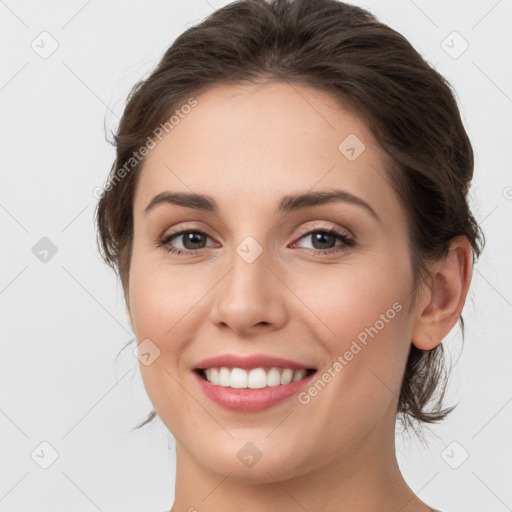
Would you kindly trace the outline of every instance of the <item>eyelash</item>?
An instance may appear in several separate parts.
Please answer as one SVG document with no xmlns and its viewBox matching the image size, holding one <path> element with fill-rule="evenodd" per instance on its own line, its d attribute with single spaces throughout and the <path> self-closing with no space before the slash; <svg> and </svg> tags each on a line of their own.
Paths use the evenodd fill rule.
<svg viewBox="0 0 512 512">
<path fill-rule="evenodd" d="M 353 239 L 333 228 L 328 229 L 324 228 L 319 228 L 311 230 L 302 230 L 299 240 L 309 235 L 320 233 L 330 235 L 335 237 L 343 242 L 343 244 L 326 250 L 316 249 L 305 249 L 308 253 L 316 255 L 320 254 L 324 255 L 341 252 L 346 250 L 350 247 L 354 247 L 357 243 Z M 183 254 L 192 255 L 199 253 L 205 249 L 186 250 L 176 249 L 170 246 L 170 241 L 175 238 L 187 233 L 198 233 L 209 237 L 204 231 L 197 229 L 188 229 L 173 233 L 163 237 L 158 241 L 157 245 L 164 248 L 168 252 L 177 255 Z"/>
</svg>

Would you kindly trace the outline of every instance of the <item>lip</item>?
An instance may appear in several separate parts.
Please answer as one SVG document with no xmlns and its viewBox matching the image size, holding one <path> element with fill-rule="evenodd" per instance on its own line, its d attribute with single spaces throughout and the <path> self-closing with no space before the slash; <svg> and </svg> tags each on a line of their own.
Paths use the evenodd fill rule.
<svg viewBox="0 0 512 512">
<path fill-rule="evenodd" d="M 208 398 L 218 405 L 230 411 L 243 412 L 259 412 L 274 406 L 286 399 L 298 393 L 305 387 L 309 385 L 316 371 L 300 380 L 286 385 L 271 386 L 259 389 L 242 388 L 231 388 L 213 384 L 203 378 L 198 371 L 191 371 L 197 381 L 201 389 Z"/>
<path fill-rule="evenodd" d="M 248 370 L 261 367 L 266 368 L 274 367 L 296 369 L 316 369 L 315 367 L 305 365 L 295 361 L 274 356 L 262 354 L 257 354 L 245 357 L 234 354 L 225 354 L 205 359 L 198 363 L 195 369 L 203 369 L 217 367 L 239 368 Z"/>
</svg>

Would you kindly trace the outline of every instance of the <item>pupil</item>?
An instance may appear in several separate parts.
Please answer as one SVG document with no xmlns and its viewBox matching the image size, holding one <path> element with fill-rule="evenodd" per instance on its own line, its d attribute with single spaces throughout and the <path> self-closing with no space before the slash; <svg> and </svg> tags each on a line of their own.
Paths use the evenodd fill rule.
<svg viewBox="0 0 512 512">
<path fill-rule="evenodd" d="M 333 236 L 328 233 L 316 233 L 313 237 L 313 243 L 316 248 L 322 249 L 329 248 L 334 247 L 326 241 L 326 238 L 331 240 L 332 243 L 334 240 Z M 188 232 L 185 237 L 185 246 L 192 243 L 192 247 L 186 247 L 192 250 L 197 249 L 196 245 L 201 243 L 201 239 L 202 235 L 196 232 Z M 316 247 L 319 243 L 320 247 Z M 328 247 L 325 247 L 326 243 Z"/>
<path fill-rule="evenodd" d="M 190 232 L 186 234 L 185 239 L 185 246 L 187 246 L 187 242 L 191 242 L 193 246 L 194 247 L 186 247 L 189 249 L 196 249 L 199 247 L 195 247 L 194 244 L 200 243 L 201 234 L 196 232 Z"/>
<path fill-rule="evenodd" d="M 316 233 L 313 237 L 313 245 L 315 246 L 316 244 L 315 242 L 319 241 L 320 242 L 320 247 L 315 247 L 316 248 L 324 249 L 326 248 L 330 248 L 333 246 L 327 247 L 322 246 L 322 240 L 321 238 L 319 240 L 318 237 L 330 237 L 333 238 L 332 235 L 331 235 L 327 233 Z M 325 239 L 323 242 L 324 243 L 325 243 Z"/>
</svg>

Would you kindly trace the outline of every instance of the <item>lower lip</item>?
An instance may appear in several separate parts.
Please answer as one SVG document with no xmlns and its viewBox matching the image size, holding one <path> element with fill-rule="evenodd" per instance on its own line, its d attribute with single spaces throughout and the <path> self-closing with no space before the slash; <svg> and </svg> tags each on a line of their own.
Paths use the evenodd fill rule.
<svg viewBox="0 0 512 512">
<path fill-rule="evenodd" d="M 193 373 L 197 379 L 201 388 L 207 397 L 217 404 L 229 410 L 240 412 L 258 412 L 270 408 L 283 400 L 300 392 L 304 387 L 308 385 L 315 372 L 300 380 L 289 384 L 274 386 L 270 386 L 259 389 L 252 389 L 248 388 L 242 389 L 233 388 L 215 385 L 204 379 L 194 370 Z"/>
</svg>

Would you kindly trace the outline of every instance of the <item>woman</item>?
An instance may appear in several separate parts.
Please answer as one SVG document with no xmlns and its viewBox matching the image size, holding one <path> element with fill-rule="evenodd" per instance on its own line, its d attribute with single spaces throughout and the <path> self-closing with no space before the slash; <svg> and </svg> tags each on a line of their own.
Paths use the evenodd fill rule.
<svg viewBox="0 0 512 512">
<path fill-rule="evenodd" d="M 117 155 L 97 210 L 100 249 L 106 261 L 119 273 L 138 349 L 144 385 L 155 409 L 140 427 L 158 415 L 176 439 L 176 484 L 173 511 L 433 511 L 406 484 L 396 461 L 394 438 L 396 419 L 408 426 L 442 420 L 453 408 L 443 408 L 444 373 L 442 341 L 461 317 L 475 262 L 483 247 L 483 236 L 468 207 L 467 195 L 473 172 L 473 152 L 449 85 L 402 36 L 360 8 L 332 0 L 242 0 L 223 7 L 176 39 L 151 75 L 133 88 L 116 135 Z"/>
</svg>

